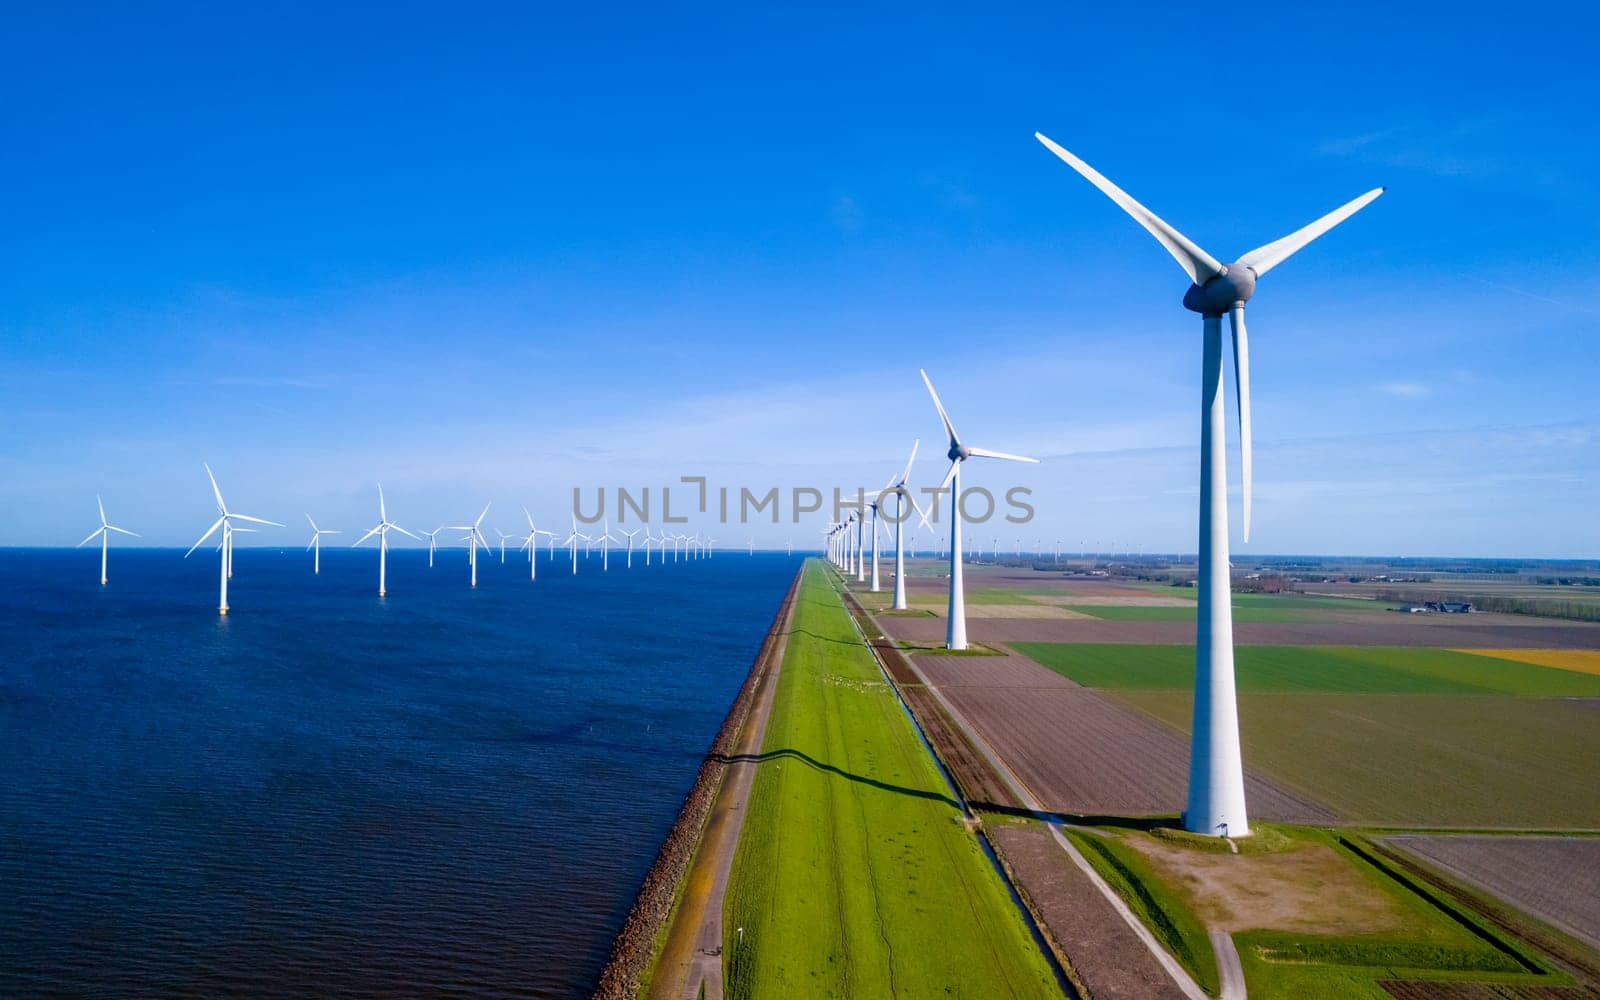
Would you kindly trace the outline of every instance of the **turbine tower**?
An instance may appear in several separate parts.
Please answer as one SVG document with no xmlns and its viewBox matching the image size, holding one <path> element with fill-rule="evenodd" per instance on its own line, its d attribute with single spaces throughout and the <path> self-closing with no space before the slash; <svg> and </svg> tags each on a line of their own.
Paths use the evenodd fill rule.
<svg viewBox="0 0 1600 1000">
<path fill-rule="evenodd" d="M 446 529 L 442 526 L 431 531 L 422 533 L 428 538 L 428 552 L 429 560 L 428 564 L 430 569 L 434 567 L 434 557 L 436 545 L 436 535 Z"/>
<path fill-rule="evenodd" d="M 232 537 L 235 530 L 247 531 L 253 529 L 236 529 L 233 522 L 240 521 L 275 526 L 284 525 L 252 516 L 232 513 L 228 511 L 214 476 L 207 463 L 203 463 L 211 485 L 220 516 L 185 554 L 185 559 L 220 528 L 222 532 L 221 542 L 219 546 L 220 560 L 220 582 L 219 615 L 227 615 L 229 608 L 227 598 L 228 581 L 232 574 Z"/>
<path fill-rule="evenodd" d="M 962 443 L 925 370 L 921 370 L 921 376 L 929 392 L 949 440 L 948 456 L 952 463 L 938 489 L 949 488 L 951 501 L 950 568 L 946 648 L 953 650 L 968 649 L 965 617 L 960 499 L 961 495 L 960 474 L 961 466 L 969 457 L 983 457 L 1036 464 L 1039 459 L 968 446 Z"/>
<path fill-rule="evenodd" d="M 1221 263 L 1073 154 L 1036 132 L 1038 140 L 1130 215 L 1170 253 L 1191 280 L 1182 305 L 1203 317 L 1201 392 L 1201 473 L 1199 517 L 1198 625 L 1190 771 L 1184 827 L 1191 832 L 1228 837 L 1248 835 L 1238 722 L 1233 653 L 1225 456 L 1225 412 L 1221 318 L 1230 317 L 1239 424 L 1243 541 L 1248 542 L 1251 517 L 1252 459 L 1248 348 L 1244 309 L 1261 276 L 1383 194 L 1381 187 L 1369 191 L 1289 235 L 1250 251 L 1231 264 Z"/>
<path fill-rule="evenodd" d="M 116 532 L 128 535 L 132 537 L 142 537 L 135 533 L 117 526 L 110 525 L 106 517 L 102 499 L 97 494 L 97 505 L 99 510 L 100 526 L 76 547 L 81 547 L 98 537 L 100 538 L 102 553 L 100 582 L 103 587 L 107 582 L 108 541 L 110 532 Z"/>
<path fill-rule="evenodd" d="M 387 535 L 391 531 L 396 531 L 414 539 L 421 540 L 417 536 L 389 521 L 387 517 L 384 495 L 380 483 L 378 489 L 380 508 L 380 522 L 354 543 L 351 547 L 356 547 L 375 535 L 378 536 L 380 557 L 378 595 L 381 598 L 386 596 L 386 562 L 388 547 Z"/>
<path fill-rule="evenodd" d="M 339 534 L 338 530 L 319 529 L 308 513 L 306 517 L 314 531 L 307 549 L 314 551 L 314 575 L 320 575 L 320 538 L 324 535 Z"/>
<path fill-rule="evenodd" d="M 626 538 L 628 543 L 627 551 L 626 568 L 631 570 L 631 559 L 634 546 L 634 538 L 639 534 L 642 529 L 634 529 L 630 531 L 625 530 L 618 528 Z"/>
</svg>

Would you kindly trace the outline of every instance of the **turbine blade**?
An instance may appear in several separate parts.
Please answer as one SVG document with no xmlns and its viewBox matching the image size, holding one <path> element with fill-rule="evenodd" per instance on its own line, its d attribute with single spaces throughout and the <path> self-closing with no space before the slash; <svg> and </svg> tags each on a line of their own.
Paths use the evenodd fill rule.
<svg viewBox="0 0 1600 1000">
<path fill-rule="evenodd" d="M 381 523 L 370 530 L 354 543 L 353 542 L 351 547 L 357 547 L 370 538 L 379 533 L 382 527 Z"/>
<path fill-rule="evenodd" d="M 210 527 L 185 554 L 185 559 L 202 544 L 226 522 L 226 514 L 214 522 Z"/>
<path fill-rule="evenodd" d="M 213 473 L 208 464 L 203 462 L 204 467 L 213 490 L 216 502 L 220 513 L 227 514 L 226 507 Z"/>
<path fill-rule="evenodd" d="M 380 520 L 386 523 L 387 519 L 385 499 L 380 482 L 377 486 L 380 500 Z"/>
<path fill-rule="evenodd" d="M 99 512 L 101 523 L 103 525 L 108 524 L 103 505 L 103 501 L 100 495 L 97 495 L 97 505 Z"/>
<path fill-rule="evenodd" d="M 104 526 L 108 530 L 117 532 L 134 537 L 143 537 L 129 530 L 114 526 L 108 524 Z"/>
<path fill-rule="evenodd" d="M 1218 261 L 1086 163 L 1037 131 L 1034 136 L 1046 147 L 1111 199 L 1161 243 L 1190 276 L 1194 284 L 1201 284 L 1221 272 L 1222 266 Z"/>
<path fill-rule="evenodd" d="M 1234 367 L 1238 411 L 1242 482 L 1243 540 L 1248 543 L 1251 521 L 1252 487 L 1252 435 L 1250 406 L 1248 345 L 1243 306 L 1236 305 L 1231 313 L 1234 354 Z"/>
<path fill-rule="evenodd" d="M 910 502 L 914 510 L 919 516 L 921 526 L 931 531 L 932 527 L 929 516 L 921 507 L 916 500 L 915 495 L 907 491 L 906 496 Z"/>
<path fill-rule="evenodd" d="M 1385 188 L 1379 187 L 1367 192 L 1306 226 L 1282 238 L 1251 251 L 1240 258 L 1237 263 L 1252 269 L 1260 277 L 1311 242 L 1345 220 L 1384 193 Z"/>
<path fill-rule="evenodd" d="M 928 376 L 925 369 L 918 369 L 929 392 L 952 446 L 959 445 L 959 439 L 955 429 L 944 408 L 941 401 Z"/>
<path fill-rule="evenodd" d="M 474 523 L 475 527 L 481 525 L 491 505 L 491 503 L 486 503 L 485 507 L 479 517 Z"/>
<path fill-rule="evenodd" d="M 314 521 L 309 514 L 305 514 L 307 520 L 313 529 L 314 533 L 318 531 L 318 529 Z"/>
<path fill-rule="evenodd" d="M 955 476 L 957 469 L 961 460 L 957 459 L 952 461 L 951 465 L 945 476 L 939 486 L 939 490 L 944 490 L 949 488 L 952 481 Z"/>
<path fill-rule="evenodd" d="M 105 529 L 103 525 L 101 528 L 98 528 L 76 546 L 74 547 L 81 547 L 91 541 L 100 536 Z"/>
<path fill-rule="evenodd" d="M 251 516 L 235 514 L 228 515 L 231 519 L 266 525 L 283 527 L 283 524 L 260 518 Z"/>
<path fill-rule="evenodd" d="M 913 447 L 905 467 L 899 479 L 899 484 L 903 485 L 908 481 L 910 472 L 915 460 L 920 444 L 920 439 L 914 439 Z"/>
<path fill-rule="evenodd" d="M 534 520 L 526 505 L 523 508 L 530 528 L 530 532 L 535 530 Z"/>
<path fill-rule="evenodd" d="M 972 447 L 967 450 L 973 456 L 1000 459 L 1019 462 L 1038 464 L 1040 460 L 1036 458 Z"/>
<path fill-rule="evenodd" d="M 400 533 L 419 541 L 421 540 L 418 536 L 399 526 L 394 524 L 389 524 L 389 529 L 400 532 Z"/>
</svg>

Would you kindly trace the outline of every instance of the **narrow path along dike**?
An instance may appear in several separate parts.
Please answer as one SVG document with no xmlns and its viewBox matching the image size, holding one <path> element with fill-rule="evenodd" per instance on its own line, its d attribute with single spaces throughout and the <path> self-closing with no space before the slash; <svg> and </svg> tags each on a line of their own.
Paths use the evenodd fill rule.
<svg viewBox="0 0 1600 1000">
<path fill-rule="evenodd" d="M 676 821 L 645 880 L 614 947 L 594 995 L 601 1000 L 620 1000 L 639 996 L 659 939 L 662 943 L 647 990 L 648 997 L 698 997 L 703 983 L 708 1000 L 721 997 L 721 951 L 723 900 L 745 808 L 792 620 L 803 567 L 791 584 L 744 683 L 707 754 Z"/>
</svg>

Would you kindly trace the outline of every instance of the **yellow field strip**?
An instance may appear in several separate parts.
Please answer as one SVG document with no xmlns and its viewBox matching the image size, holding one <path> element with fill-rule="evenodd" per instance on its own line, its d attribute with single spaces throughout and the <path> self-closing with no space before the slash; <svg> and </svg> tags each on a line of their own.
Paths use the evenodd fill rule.
<svg viewBox="0 0 1600 1000">
<path fill-rule="evenodd" d="M 1600 675 L 1600 650 L 1517 649 L 1459 649 L 1453 651 L 1594 675 Z"/>
</svg>

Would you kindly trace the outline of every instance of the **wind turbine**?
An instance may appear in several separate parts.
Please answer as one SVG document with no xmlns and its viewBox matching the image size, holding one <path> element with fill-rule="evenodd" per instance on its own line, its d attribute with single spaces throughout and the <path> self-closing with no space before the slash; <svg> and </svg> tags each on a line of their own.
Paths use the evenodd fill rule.
<svg viewBox="0 0 1600 1000">
<path fill-rule="evenodd" d="M 220 582 L 219 615 L 228 614 L 227 589 L 232 567 L 232 536 L 235 529 L 233 522 L 240 521 L 275 526 L 284 526 L 279 523 L 251 516 L 232 513 L 228 511 L 214 476 L 207 463 L 203 463 L 212 488 L 218 511 L 220 516 L 185 554 L 185 559 L 214 533 L 221 529 L 222 535 L 220 547 Z"/>
<path fill-rule="evenodd" d="M 947 648 L 954 650 L 967 649 L 962 568 L 961 497 L 960 473 L 962 464 L 971 457 L 983 457 L 1036 464 L 1038 459 L 968 446 L 962 443 L 926 372 L 922 370 L 921 375 L 932 399 L 949 440 L 948 456 L 952 463 L 939 488 L 949 488 L 951 500 L 951 556 L 947 624 Z"/>
<path fill-rule="evenodd" d="M 388 532 L 395 531 L 420 541 L 419 537 L 388 520 L 384 496 L 380 483 L 378 489 L 380 508 L 380 522 L 354 543 L 351 547 L 357 547 L 376 534 L 379 540 L 380 564 L 378 595 L 381 598 L 386 596 L 386 558 L 389 545 L 387 540 Z"/>
<path fill-rule="evenodd" d="M 609 520 L 603 522 L 603 526 L 602 535 L 597 537 L 602 549 L 602 572 L 608 571 L 608 566 L 609 544 L 614 541 L 620 541 L 609 533 Z"/>
<path fill-rule="evenodd" d="M 313 534 L 307 550 L 314 550 L 314 575 L 320 575 L 320 538 L 324 535 L 328 535 L 342 533 L 338 530 L 318 528 L 313 519 L 307 513 L 306 517 L 312 528 Z"/>
<path fill-rule="evenodd" d="M 103 587 L 107 584 L 107 558 L 109 533 L 113 531 L 135 537 L 142 537 L 135 533 L 117 526 L 110 525 L 106 517 L 102 499 L 97 494 L 97 505 L 99 510 L 100 526 L 76 547 L 81 547 L 97 537 L 101 540 L 102 557 L 100 582 Z"/>
<path fill-rule="evenodd" d="M 433 568 L 437 534 L 446 529 L 442 526 L 431 531 L 422 533 L 427 537 L 428 541 L 429 569 Z"/>
<path fill-rule="evenodd" d="M 524 512 L 528 523 L 529 531 L 523 547 L 529 551 L 530 571 L 530 580 L 536 580 L 537 537 L 542 534 L 552 539 L 553 545 L 554 533 L 536 528 L 534 520 L 528 509 L 524 506 Z"/>
<path fill-rule="evenodd" d="M 449 530 L 460 530 L 467 533 L 466 538 L 468 542 L 470 571 L 471 572 L 470 585 L 475 588 L 477 580 L 477 553 L 480 546 L 486 551 L 490 551 L 481 529 L 481 525 L 493 501 L 487 503 L 477 519 L 470 525 L 451 526 Z"/>
<path fill-rule="evenodd" d="M 572 563 L 572 572 L 575 576 L 578 570 L 577 547 L 579 540 L 589 537 L 577 531 L 575 516 L 573 517 L 570 535 L 561 543 L 570 547 Z"/>
<path fill-rule="evenodd" d="M 747 536 L 748 555 L 753 556 L 753 549 L 754 541 L 753 536 Z"/>
<path fill-rule="evenodd" d="M 500 554 L 502 565 L 505 563 L 505 545 L 506 541 L 515 537 L 514 535 L 507 533 L 497 528 L 495 530 L 500 539 Z"/>
<path fill-rule="evenodd" d="M 894 494 L 896 502 L 894 527 L 895 543 L 895 562 L 893 600 L 892 606 L 894 610 L 906 610 L 908 606 L 905 588 L 905 542 L 904 523 L 906 519 L 904 507 L 907 500 L 921 518 L 921 523 L 930 527 L 926 514 L 921 510 L 908 486 L 909 475 L 920 445 L 920 438 L 914 444 L 902 473 L 891 479 L 884 492 Z M 877 585 L 877 561 L 875 550 L 874 565 L 874 590 Z"/>
<path fill-rule="evenodd" d="M 628 541 L 626 568 L 631 570 L 631 558 L 634 545 L 634 537 L 639 534 L 642 529 L 635 529 L 631 531 L 625 531 L 619 528 Z"/>
<path fill-rule="evenodd" d="M 1196 671 L 1188 797 L 1183 822 L 1188 831 L 1226 837 L 1248 835 L 1234 673 L 1228 539 L 1222 315 L 1230 317 L 1239 423 L 1243 541 L 1248 542 L 1251 516 L 1252 460 L 1248 346 L 1244 311 L 1260 277 L 1379 197 L 1385 188 L 1374 188 L 1293 233 L 1248 252 L 1229 265 L 1220 262 L 1073 154 L 1036 132 L 1039 141 L 1125 211 L 1166 248 L 1191 280 L 1182 305 L 1203 317 L 1201 455 Z"/>
</svg>

